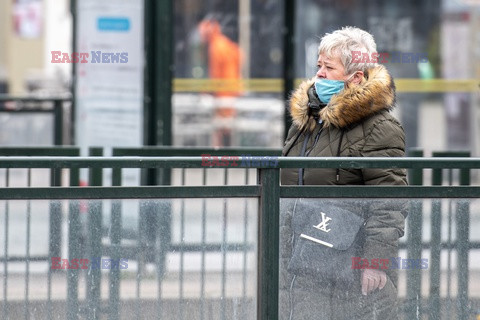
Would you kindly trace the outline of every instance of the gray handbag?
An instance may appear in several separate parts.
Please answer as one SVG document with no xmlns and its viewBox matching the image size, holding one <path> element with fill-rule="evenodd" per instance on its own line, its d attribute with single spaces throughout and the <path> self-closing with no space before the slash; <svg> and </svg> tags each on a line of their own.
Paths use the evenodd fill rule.
<svg viewBox="0 0 480 320">
<path fill-rule="evenodd" d="M 352 258 L 360 256 L 363 239 L 363 231 L 364 219 L 354 213 L 322 199 L 307 199 L 301 198 L 296 201 L 293 212 L 291 222 L 294 235 L 292 256 L 288 265 L 288 271 L 296 275 L 311 275 L 321 280 L 335 281 L 340 284 L 350 285 L 355 279 L 356 270 L 352 269 Z"/>
</svg>

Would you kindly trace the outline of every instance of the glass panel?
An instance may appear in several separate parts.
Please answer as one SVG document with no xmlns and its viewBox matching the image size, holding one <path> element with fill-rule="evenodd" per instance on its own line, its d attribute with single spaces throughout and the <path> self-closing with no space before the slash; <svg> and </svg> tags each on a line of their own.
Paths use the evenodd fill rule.
<svg viewBox="0 0 480 320">
<path fill-rule="evenodd" d="M 3 146 L 44 146 L 53 145 L 54 130 L 53 115 L 49 114 L 41 114 L 35 113 L 31 114 L 12 111 L 10 112 L 4 112 L 0 113 L 0 144 Z"/>
<path fill-rule="evenodd" d="M 480 119 L 478 111 L 478 79 L 480 75 L 479 42 L 478 31 L 480 18 L 480 8 L 477 3 L 469 1 L 437 0 L 390 2 L 375 0 L 346 1 L 316 0 L 296 0 L 296 42 L 295 63 L 296 75 L 299 79 L 310 78 L 315 75 L 319 41 L 323 35 L 346 26 L 355 26 L 370 32 L 375 38 L 378 53 L 384 56 L 379 62 L 387 68 L 395 80 L 397 88 L 397 112 L 406 133 L 406 144 L 408 148 L 417 147 L 440 150 L 472 150 L 472 154 L 477 154 L 480 149 L 479 128 Z"/>
<path fill-rule="evenodd" d="M 40 200 L 24 201 L 20 200 L 0 201 L 0 318 L 7 314 L 9 319 L 19 319 L 30 313 L 41 319 L 62 318 L 69 312 L 78 313 L 81 319 L 92 319 L 95 314 L 103 319 L 111 312 L 118 309 L 118 319 L 130 319 L 135 316 L 142 319 L 173 319 L 254 319 L 256 315 L 257 227 L 258 203 L 256 199 L 233 198 L 225 199 L 106 200 L 56 201 Z M 49 253 L 49 209 L 59 205 L 62 211 L 62 221 L 60 233 L 60 254 L 53 256 Z M 69 286 L 75 294 L 68 293 Z M 105 304 L 109 308 L 99 308 Z"/>
<path fill-rule="evenodd" d="M 281 82 L 278 81 L 282 74 L 283 41 L 282 37 L 283 19 L 283 1 L 202 1 L 182 0 L 174 2 L 176 16 L 175 21 L 175 74 L 173 104 L 174 136 L 174 144 L 182 146 L 258 146 L 281 147 L 283 140 L 283 119 L 284 107 Z"/>
<path fill-rule="evenodd" d="M 411 318 L 411 312 L 419 312 L 421 317 L 435 314 L 437 319 L 449 319 L 458 318 L 459 306 L 475 305 L 480 296 L 478 273 L 480 264 L 479 237 L 475 231 L 480 227 L 480 200 L 463 199 L 292 199 L 281 199 L 280 236 L 280 297 L 279 306 L 280 318 L 288 319 L 292 311 L 292 319 L 327 318 L 330 313 L 345 315 L 345 319 L 358 318 L 359 313 L 376 314 L 380 319 L 384 313 L 386 318 L 392 318 L 395 311 L 390 308 L 397 303 L 400 317 Z M 385 272 L 387 282 L 382 290 L 376 290 L 366 296 L 362 295 L 362 275 L 371 277 L 381 271 Z M 398 251 L 392 247 L 402 226 L 402 213 L 408 213 L 407 226 Z M 351 214 L 365 218 L 366 225 L 358 222 L 360 237 L 356 232 L 357 220 L 350 218 Z M 412 219 L 420 219 L 420 224 L 410 224 Z M 423 243 L 414 242 L 417 234 Z M 396 283 L 397 291 L 391 284 Z"/>
</svg>

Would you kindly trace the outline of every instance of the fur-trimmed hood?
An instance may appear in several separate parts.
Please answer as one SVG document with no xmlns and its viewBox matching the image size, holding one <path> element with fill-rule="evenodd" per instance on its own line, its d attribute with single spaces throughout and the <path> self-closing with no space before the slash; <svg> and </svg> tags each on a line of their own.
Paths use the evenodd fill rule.
<svg viewBox="0 0 480 320">
<path fill-rule="evenodd" d="M 364 77 L 360 84 L 351 86 L 345 89 L 338 94 L 333 96 L 327 106 L 320 110 L 319 115 L 324 122 L 324 126 L 334 126 L 338 128 L 343 128 L 367 118 L 383 110 L 388 110 L 394 108 L 395 104 L 395 86 L 392 78 L 384 66 L 380 65 L 366 71 Z M 315 128 L 316 122 L 313 117 L 309 117 L 308 95 L 307 91 L 313 85 L 315 78 L 302 82 L 299 87 L 292 95 L 290 101 L 290 112 L 293 123 L 301 130 L 307 127 L 311 132 Z"/>
</svg>

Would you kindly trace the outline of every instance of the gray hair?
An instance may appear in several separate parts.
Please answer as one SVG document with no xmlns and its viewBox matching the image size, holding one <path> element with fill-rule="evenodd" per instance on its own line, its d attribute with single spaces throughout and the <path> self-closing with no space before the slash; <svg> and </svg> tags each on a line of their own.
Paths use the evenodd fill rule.
<svg viewBox="0 0 480 320">
<path fill-rule="evenodd" d="M 358 62 L 352 63 L 352 51 L 358 51 L 364 54 L 368 54 L 369 59 L 372 59 L 372 53 L 376 53 L 376 44 L 372 35 L 365 31 L 356 27 L 348 26 L 330 33 L 326 33 L 322 38 L 318 50 L 318 54 L 324 54 L 329 57 L 340 56 L 340 59 L 345 69 L 345 73 L 350 74 L 356 71 L 364 71 L 377 65 L 376 63 L 368 62 Z"/>
</svg>

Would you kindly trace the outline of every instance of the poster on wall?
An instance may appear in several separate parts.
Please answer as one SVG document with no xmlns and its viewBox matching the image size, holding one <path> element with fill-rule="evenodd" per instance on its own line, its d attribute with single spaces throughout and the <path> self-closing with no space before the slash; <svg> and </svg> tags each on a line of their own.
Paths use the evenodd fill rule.
<svg viewBox="0 0 480 320">
<path fill-rule="evenodd" d="M 13 5 L 13 28 L 16 36 L 23 38 L 30 39 L 35 39 L 41 37 L 42 33 L 43 19 L 42 4 L 42 0 L 14 0 Z"/>
<path fill-rule="evenodd" d="M 81 155 L 87 155 L 89 146 L 104 147 L 104 155 L 110 155 L 112 147 L 135 147 L 143 145 L 143 72 L 144 62 L 143 53 L 144 49 L 143 42 L 143 1 L 131 0 L 110 0 L 106 1 L 88 0 L 77 1 L 77 17 L 76 21 L 77 34 L 75 39 L 76 50 L 70 57 L 66 57 L 63 52 L 52 52 L 52 60 L 62 61 L 66 58 L 76 65 L 75 90 L 75 144 L 80 147 Z M 127 174 L 126 179 L 135 184 L 139 181 L 138 174 Z M 81 175 L 82 181 L 86 180 L 86 175 Z"/>
<path fill-rule="evenodd" d="M 71 58 L 72 62 L 77 64 L 75 89 L 76 116 L 75 131 L 76 143 L 81 147 L 83 155 L 90 146 L 110 147 L 121 146 L 141 146 L 143 137 L 143 2 L 132 0 L 111 0 L 107 1 L 87 0 L 77 1 L 77 24 L 76 51 Z M 63 53 L 58 53 L 57 59 L 61 59 Z"/>
</svg>

